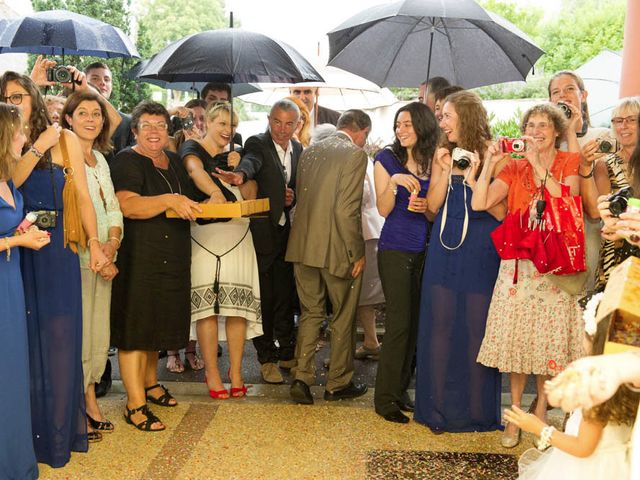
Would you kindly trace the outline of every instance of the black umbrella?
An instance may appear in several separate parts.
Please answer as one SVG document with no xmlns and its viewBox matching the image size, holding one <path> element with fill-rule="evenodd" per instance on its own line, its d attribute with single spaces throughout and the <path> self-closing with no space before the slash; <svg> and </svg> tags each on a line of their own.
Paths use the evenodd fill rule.
<svg viewBox="0 0 640 480">
<path fill-rule="evenodd" d="M 154 56 L 138 75 L 140 79 L 148 78 L 170 82 L 218 82 L 234 84 L 239 83 L 294 83 L 306 81 L 324 81 L 319 74 L 305 58 L 289 45 L 272 39 L 262 34 L 230 28 L 201 32 L 187 36 L 169 45 Z"/>
<path fill-rule="evenodd" d="M 109 58 L 114 57 L 139 57 L 137 50 L 129 38 L 118 28 L 90 17 L 65 10 L 52 10 L 39 12 L 21 18 L 0 20 L 0 53 L 31 53 L 51 55 L 83 55 Z"/>
<path fill-rule="evenodd" d="M 474 0 L 403 0 L 396 2 L 372 7 L 355 15 L 328 33 L 330 50 L 329 64 L 352 72 L 382 86 L 415 87 L 425 80 L 434 76 L 441 76 L 456 84 L 467 88 L 525 79 L 528 72 L 543 53 L 522 31 L 500 16 L 484 10 Z"/>
</svg>

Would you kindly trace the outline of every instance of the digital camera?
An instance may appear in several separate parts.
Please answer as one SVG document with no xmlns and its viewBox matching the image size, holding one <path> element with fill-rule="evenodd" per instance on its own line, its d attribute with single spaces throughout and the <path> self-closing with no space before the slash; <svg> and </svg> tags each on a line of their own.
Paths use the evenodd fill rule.
<svg viewBox="0 0 640 480">
<path fill-rule="evenodd" d="M 52 229 L 56 227 L 57 223 L 57 211 L 38 211 L 34 212 L 38 217 L 34 223 L 38 228 L 43 229 Z"/>
<path fill-rule="evenodd" d="M 194 121 L 193 116 L 190 111 L 187 116 L 183 118 L 177 115 L 172 116 L 170 120 L 171 120 L 171 130 L 170 130 L 172 134 L 180 130 L 191 130 L 194 125 Z"/>
<path fill-rule="evenodd" d="M 471 160 L 473 157 L 472 153 L 461 148 L 455 147 L 452 152 L 452 159 L 453 165 L 461 170 L 467 169 L 471 164 Z"/>
<path fill-rule="evenodd" d="M 620 214 L 626 211 L 629 198 L 633 197 L 633 190 L 629 187 L 625 187 L 614 193 L 610 195 L 607 199 L 609 203 L 609 210 L 614 217 L 619 217 Z"/>
<path fill-rule="evenodd" d="M 619 149 L 619 144 L 616 138 L 606 136 L 608 137 L 599 138 L 596 140 L 598 143 L 598 147 L 597 152 L 602 153 L 616 153 Z"/>
<path fill-rule="evenodd" d="M 500 145 L 502 153 L 524 153 L 526 150 L 526 141 L 521 138 L 505 138 L 500 138 Z"/>
<path fill-rule="evenodd" d="M 61 83 L 69 83 L 73 81 L 73 76 L 71 71 L 67 67 L 63 66 L 56 66 L 51 68 L 46 69 L 46 73 L 47 81 Z"/>
<path fill-rule="evenodd" d="M 563 112 L 567 119 L 571 119 L 572 115 L 572 111 L 568 104 L 567 104 L 563 102 L 558 102 L 556 107 L 560 108 Z"/>
</svg>

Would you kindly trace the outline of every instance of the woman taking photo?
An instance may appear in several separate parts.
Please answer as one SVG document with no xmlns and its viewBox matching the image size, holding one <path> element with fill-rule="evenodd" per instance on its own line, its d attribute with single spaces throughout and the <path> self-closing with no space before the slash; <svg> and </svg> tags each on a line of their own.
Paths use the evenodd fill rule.
<svg viewBox="0 0 640 480">
<path fill-rule="evenodd" d="M 82 149 L 89 191 L 96 212 L 99 246 L 110 262 L 114 262 L 121 241 L 123 221 L 122 216 L 112 183 L 109 168 L 102 152 L 110 152 L 111 145 L 109 140 L 119 123 L 111 124 L 106 100 L 97 93 L 86 91 L 72 94 L 67 100 L 62 112 L 62 126 L 74 132 L 78 138 Z M 111 297 L 111 281 L 117 273 L 117 269 L 113 263 L 103 269 L 99 275 L 95 275 L 88 267 L 89 258 L 87 250 L 81 249 L 79 253 L 81 271 L 83 319 L 82 331 L 83 339 L 82 357 L 84 377 L 85 400 L 89 432 L 89 436 L 97 440 L 101 438 L 101 434 L 113 431 L 113 424 L 104 417 L 98 405 L 95 392 L 95 383 L 100 382 L 107 361 L 110 337 L 109 330 L 109 316 Z"/>
<path fill-rule="evenodd" d="M 192 333 L 195 329 L 203 354 L 206 374 L 205 379 L 210 396 L 215 399 L 244 396 L 247 390 L 242 379 L 242 361 L 245 339 L 253 338 L 262 334 L 258 270 L 248 218 L 237 218 L 229 221 L 200 225 L 193 225 L 191 229 L 192 247 L 191 276 L 191 311 Z M 216 168 L 214 157 L 222 152 L 233 137 L 237 124 L 237 116 L 228 103 L 211 103 L 206 112 L 207 133 L 202 140 L 188 140 L 184 142 L 180 153 L 187 171 L 197 187 L 203 195 L 202 200 L 211 203 L 224 203 L 233 197 L 238 200 L 255 198 L 257 191 L 255 180 L 237 187 L 226 184 L 208 174 Z M 231 386 L 230 392 L 225 388 L 217 364 L 218 340 L 227 340 L 229 349 L 230 365 L 229 375 Z"/>
<path fill-rule="evenodd" d="M 166 407 L 174 407 L 178 403 L 157 380 L 158 351 L 163 350 L 178 350 L 186 345 L 189 337 L 190 274 L 191 254 L 189 220 L 193 220 L 200 207 L 188 196 L 193 196 L 192 185 L 177 155 L 167 150 L 169 115 L 163 106 L 155 102 L 143 101 L 132 112 L 131 126 L 137 140 L 137 144 L 118 153 L 112 165 L 112 177 L 116 193 L 124 218 L 124 235 L 116 263 L 119 273 L 113 281 L 111 308 L 111 344 L 117 348 L 120 370 L 127 395 L 125 421 L 140 430 L 157 432 L 166 428 L 147 406 L 147 401 Z M 174 210 L 180 218 L 166 218 L 165 211 Z"/>
<path fill-rule="evenodd" d="M 412 372 L 412 364 L 416 344 L 421 277 L 428 230 L 426 191 L 428 187 L 430 167 L 440 132 L 434 115 L 425 104 L 414 102 L 399 109 L 394 120 L 395 142 L 375 156 L 374 176 L 378 211 L 386 219 L 381 232 L 378 247 L 378 266 L 386 303 L 385 333 L 377 372 L 374 401 L 376 412 L 389 422 L 406 423 L 410 420 L 402 411 L 413 411 L 413 404 L 407 392 Z"/>
<path fill-rule="evenodd" d="M 22 196 L 13 183 L 11 177 L 26 140 L 23 130 L 21 115 L 17 107 L 0 102 L 0 293 L 0 329 L 2 333 L 3 347 L 6 357 L 0 365 L 0 457 L 0 470 L 4 478 L 32 480 L 38 478 L 38 469 L 32 441 L 29 384 L 29 360 L 24 295 L 20 266 L 21 247 L 38 250 L 51 242 L 48 233 L 35 228 L 15 233 L 24 216 Z"/>
<path fill-rule="evenodd" d="M 24 250 L 21 260 L 29 338 L 32 419 L 33 439 L 37 460 L 55 468 L 64 466 L 70 458 L 70 451 L 87 451 L 87 433 L 83 391 L 82 356 L 82 306 L 79 258 L 72 243 L 65 246 L 64 217 L 69 216 L 67 220 L 79 217 L 86 233 L 90 259 L 89 268 L 97 273 L 110 263 L 98 244 L 95 211 L 88 191 L 82 152 L 76 136 L 71 132 L 49 122 L 43 98 L 34 82 L 28 77 L 12 72 L 6 72 L 0 79 L 0 90 L 4 99 L 22 110 L 28 147 L 15 167 L 12 177 L 14 184 L 19 187 L 24 199 L 24 212 L 39 212 L 37 224 L 51 233 L 51 246 L 41 251 Z M 64 172 L 65 156 L 71 167 L 79 209 L 63 204 Z M 88 90 L 85 75 L 72 67 L 68 67 L 77 83 L 76 90 Z M 45 77 L 45 68 L 55 63 L 39 59 L 34 68 L 36 78 Z"/>
<path fill-rule="evenodd" d="M 541 420 L 546 421 L 546 399 L 543 388 L 544 382 L 582 354 L 583 327 L 580 309 L 575 297 L 557 287 L 547 275 L 541 275 L 530 260 L 502 260 L 488 314 L 486 330 L 477 360 L 484 365 L 510 373 L 511 393 L 511 404 L 521 408 L 522 395 L 529 373 L 536 376 L 538 399 L 533 412 Z M 485 162 L 474 189 L 471 206 L 477 211 L 487 211 L 507 199 L 508 213 L 522 213 L 539 199 L 544 187 L 552 197 L 561 197 L 561 183 L 571 188 L 571 195 L 578 195 L 578 174 L 579 154 L 557 151 L 557 140 L 562 137 L 567 127 L 567 122 L 562 112 L 553 104 L 542 104 L 530 108 L 524 115 L 521 126 L 526 143 L 525 159 L 510 160 L 492 182 L 491 179 L 498 163 L 505 158 L 497 143 L 490 146 L 485 156 Z M 518 445 L 521 431 L 514 424 L 508 424 L 503 434 L 502 445 L 509 448 Z"/>
<path fill-rule="evenodd" d="M 485 329 L 487 314 L 500 262 L 490 235 L 506 214 L 506 206 L 500 203 L 487 212 L 474 212 L 470 206 L 477 175 L 482 167 L 485 151 L 492 139 L 486 111 L 477 95 L 466 90 L 449 95 L 444 101 L 440 126 L 447 137 L 443 147 L 438 149 L 432 171 L 427 199 L 428 210 L 436 216 L 422 280 L 420 319 L 417 349 L 416 398 L 415 419 L 437 433 L 497 430 L 500 426 L 501 375 L 498 370 L 478 364 L 476 360 Z M 464 149 L 468 164 L 455 153 L 454 148 Z"/>
</svg>

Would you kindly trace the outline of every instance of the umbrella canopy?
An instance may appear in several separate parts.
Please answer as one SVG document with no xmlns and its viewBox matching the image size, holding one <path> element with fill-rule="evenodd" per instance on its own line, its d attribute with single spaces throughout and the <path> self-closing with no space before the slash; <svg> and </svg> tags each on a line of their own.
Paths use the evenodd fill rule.
<svg viewBox="0 0 640 480">
<path fill-rule="evenodd" d="M 326 66 L 316 68 L 325 80 L 324 82 L 308 82 L 293 84 L 265 84 L 261 85 L 262 92 L 243 95 L 242 100 L 263 105 L 271 105 L 276 101 L 289 95 L 290 88 L 301 87 L 318 87 L 318 102 L 321 106 L 335 110 L 343 111 L 351 108 L 370 109 L 391 105 L 398 100 L 388 89 L 379 87 L 373 83 L 363 78 L 335 67 Z"/>
<path fill-rule="evenodd" d="M 149 78 L 171 82 L 198 82 L 251 83 L 270 83 L 274 82 L 291 83 L 306 81 L 323 81 L 322 77 L 304 57 L 288 45 L 258 33 L 236 29 L 219 29 L 192 34 L 169 45 L 154 56 L 140 73 L 139 78 Z"/>
<path fill-rule="evenodd" d="M 31 53 L 51 55 L 82 55 L 108 58 L 115 57 L 139 57 L 137 50 L 129 38 L 119 28 L 87 16 L 64 10 L 52 10 L 48 11 L 37 12 L 28 16 L 6 20 L 0 20 L 0 53 Z"/>
<path fill-rule="evenodd" d="M 136 80 L 155 85 L 162 88 L 183 91 L 190 91 L 201 92 L 207 82 L 169 82 L 155 78 L 140 78 L 139 74 L 148 64 L 150 60 L 142 60 L 134 65 L 129 71 L 124 74 L 125 78 L 132 80 Z M 231 85 L 232 96 L 237 96 L 259 92 L 262 90 L 259 86 L 249 83 L 239 83 Z"/>
<path fill-rule="evenodd" d="M 574 71 L 583 79 L 588 96 L 589 113 L 592 125 L 597 126 L 609 126 L 612 112 L 619 99 L 619 89 L 622 67 L 622 52 L 605 49 Z"/>
<path fill-rule="evenodd" d="M 524 80 L 528 72 L 543 53 L 522 31 L 500 16 L 484 10 L 473 0 L 444 1 L 440 0 L 402 0 L 397 2 L 372 7 L 353 16 L 328 34 L 330 47 L 329 64 L 347 70 L 370 80 L 380 86 L 416 87 L 427 78 L 442 76 L 452 83 L 471 88 L 509 81 Z"/>
</svg>

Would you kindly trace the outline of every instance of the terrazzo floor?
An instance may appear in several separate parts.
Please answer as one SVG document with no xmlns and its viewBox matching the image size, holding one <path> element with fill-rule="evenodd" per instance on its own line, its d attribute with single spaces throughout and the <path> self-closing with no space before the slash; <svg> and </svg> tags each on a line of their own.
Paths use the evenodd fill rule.
<svg viewBox="0 0 640 480">
<path fill-rule="evenodd" d="M 115 424 L 115 433 L 104 435 L 103 442 L 92 444 L 87 454 L 74 453 L 69 464 L 59 470 L 40 464 L 40 479 L 279 479 L 466 479 L 515 479 L 517 456 L 533 444 L 527 436 L 513 451 L 500 447 L 500 432 L 434 435 L 426 428 L 414 422 L 404 425 L 387 423 L 373 412 L 373 391 L 356 400 L 333 402 L 322 401 L 323 387 L 312 387 L 316 402 L 311 406 L 294 405 L 288 397 L 288 385 L 254 385 L 245 399 L 213 400 L 208 397 L 201 383 L 183 382 L 165 383 L 180 402 L 174 409 L 154 406 L 153 410 L 167 426 L 167 430 L 159 433 L 139 432 L 125 422 L 122 416 L 125 400 L 121 383 L 115 380 L 112 391 L 100 401 L 104 412 Z M 553 410 L 554 423 L 560 422 L 560 412 Z"/>
</svg>

